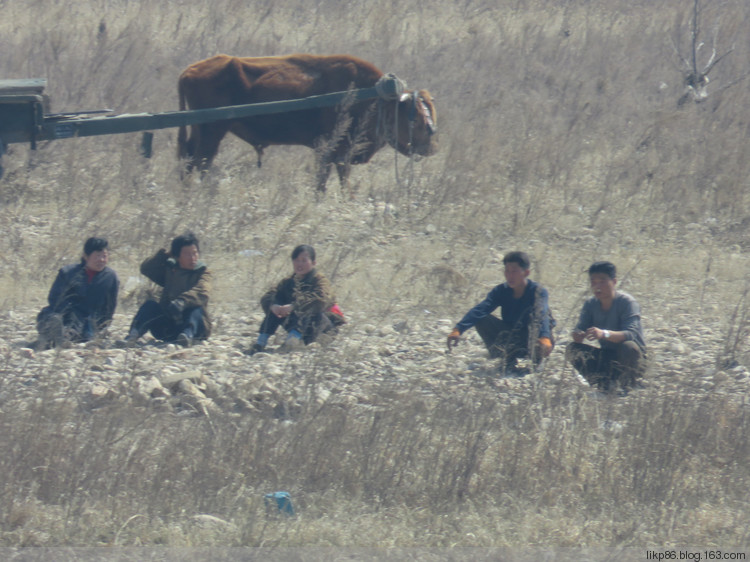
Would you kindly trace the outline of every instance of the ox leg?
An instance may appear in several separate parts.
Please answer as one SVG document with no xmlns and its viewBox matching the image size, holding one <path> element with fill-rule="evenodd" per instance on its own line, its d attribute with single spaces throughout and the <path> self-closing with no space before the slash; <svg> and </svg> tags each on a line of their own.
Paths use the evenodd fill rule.
<svg viewBox="0 0 750 562">
<path fill-rule="evenodd" d="M 205 172 L 211 165 L 214 158 L 218 152 L 219 145 L 229 128 L 215 125 L 200 125 L 194 140 L 194 151 L 188 168 L 197 167 L 201 172 Z"/>
<path fill-rule="evenodd" d="M 190 135 L 183 141 L 177 141 L 185 143 L 179 150 L 178 155 L 181 159 L 184 159 L 184 165 L 180 173 L 181 178 L 184 180 L 191 174 L 196 164 L 195 157 L 195 145 L 197 136 L 197 132 L 195 131 L 195 127 L 190 127 Z"/>
</svg>

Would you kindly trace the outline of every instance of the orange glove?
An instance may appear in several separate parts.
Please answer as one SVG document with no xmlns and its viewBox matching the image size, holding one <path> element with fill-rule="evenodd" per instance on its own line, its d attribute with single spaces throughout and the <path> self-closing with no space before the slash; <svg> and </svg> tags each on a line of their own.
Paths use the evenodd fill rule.
<svg viewBox="0 0 750 562">
<path fill-rule="evenodd" d="M 543 337 L 538 338 L 539 349 L 543 358 L 549 356 L 553 348 L 553 346 L 550 338 Z"/>
<path fill-rule="evenodd" d="M 456 347 L 459 343 L 461 334 L 458 329 L 454 328 L 449 335 L 447 339 L 448 352 L 450 353 L 452 347 Z"/>
</svg>

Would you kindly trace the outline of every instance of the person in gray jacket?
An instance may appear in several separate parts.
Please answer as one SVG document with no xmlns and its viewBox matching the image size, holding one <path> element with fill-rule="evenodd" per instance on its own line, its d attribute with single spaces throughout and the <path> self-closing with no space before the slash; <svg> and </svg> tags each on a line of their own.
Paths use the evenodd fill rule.
<svg viewBox="0 0 750 562">
<path fill-rule="evenodd" d="M 566 358 L 588 383 L 604 392 L 620 391 L 625 392 L 638 385 L 646 370 L 646 345 L 644 340 L 639 303 L 630 295 L 617 289 L 616 265 L 606 261 L 599 261 L 591 265 L 588 271 L 593 296 L 584 302 L 577 325 L 572 333 L 573 341 L 566 347 Z M 584 342 L 598 342 L 599 348 Z"/>
</svg>

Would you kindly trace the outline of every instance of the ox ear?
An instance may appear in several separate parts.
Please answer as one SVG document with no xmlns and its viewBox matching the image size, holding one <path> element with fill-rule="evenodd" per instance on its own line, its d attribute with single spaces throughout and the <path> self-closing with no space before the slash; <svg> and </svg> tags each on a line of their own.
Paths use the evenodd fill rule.
<svg viewBox="0 0 750 562">
<path fill-rule="evenodd" d="M 401 94 L 399 101 L 402 102 L 408 101 L 411 98 L 412 94 L 406 92 Z"/>
</svg>

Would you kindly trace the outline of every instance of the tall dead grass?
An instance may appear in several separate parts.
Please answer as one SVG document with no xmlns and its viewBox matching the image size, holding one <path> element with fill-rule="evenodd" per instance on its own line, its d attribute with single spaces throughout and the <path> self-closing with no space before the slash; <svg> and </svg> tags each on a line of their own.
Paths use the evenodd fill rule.
<svg viewBox="0 0 750 562">
<path fill-rule="evenodd" d="M 256 414 L 227 414 L 206 418 L 178 418 L 152 408 L 121 405 L 82 411 L 53 391 L 48 400 L 0 417 L 4 481 L 1 501 L 6 507 L 2 538 L 3 545 L 105 545 L 346 546 L 533 546 L 632 545 L 668 540 L 671 544 L 747 545 L 748 535 L 744 497 L 749 477 L 741 459 L 746 458 L 747 407 L 727 397 L 648 396 L 631 398 L 627 403 L 596 400 L 545 384 L 508 404 L 486 389 L 434 399 L 421 398 L 417 386 L 396 388 L 383 382 L 377 404 L 346 409 L 334 401 L 310 402 L 287 422 Z M 280 525 L 262 504 L 263 492 L 288 489 L 300 516 Z M 210 514 L 226 522 L 223 530 L 202 534 L 191 528 L 196 514 Z M 311 365 L 299 387 L 313 393 L 326 365 Z M 362 532 L 362 520 L 373 526 Z"/>
<path fill-rule="evenodd" d="M 204 181 L 179 182 L 174 131 L 156 132 L 154 159 L 141 160 L 135 135 L 47 142 L 34 153 L 19 145 L 3 158 L 7 176 L 0 184 L 0 227 L 3 237 L 0 301 L 6 309 L 40 306 L 58 265 L 77 260 L 83 238 L 95 233 L 109 237 L 120 276 L 136 275 L 139 261 L 188 226 L 201 235 L 203 255 L 218 273 L 216 308 L 233 311 L 248 306 L 288 262 L 288 249 L 300 242 L 315 243 L 345 305 L 379 322 L 414 309 L 454 317 L 499 277 L 495 253 L 522 247 L 534 253 L 536 277 L 550 286 L 554 308 L 570 327 L 583 294 L 581 271 L 591 260 L 608 256 L 619 263 L 647 310 L 652 294 L 674 294 L 675 304 L 649 312 L 677 322 L 688 310 L 711 320 L 726 316 L 729 339 L 745 332 L 744 314 L 731 329 L 726 303 L 744 305 L 736 285 L 746 274 L 749 156 L 746 142 L 750 103 L 746 82 L 721 90 L 748 72 L 748 4 L 741 2 L 706 2 L 707 42 L 715 31 L 719 49 L 735 49 L 714 71 L 706 103 L 676 106 L 684 88 L 672 45 L 684 49 L 689 2 L 482 2 L 397 3 L 388 0 L 341 2 L 194 0 L 174 3 L 92 0 L 82 3 L 0 2 L 0 77 L 46 77 L 54 112 L 112 107 L 117 113 L 176 110 L 176 78 L 185 65 L 220 52 L 250 56 L 303 51 L 356 54 L 436 95 L 441 152 L 414 165 L 408 192 L 394 178 L 394 166 L 409 174 L 406 161 L 387 150 L 351 173 L 357 201 L 348 203 L 333 183 L 323 200 L 314 199 L 314 155 L 304 148 L 272 148 L 259 171 L 248 145 L 225 139 L 214 170 Z M 0 542 L 5 545 L 478 545 L 748 544 L 747 406 L 732 397 L 639 396 L 622 403 L 600 403 L 551 385 L 502 405 L 493 389 L 423 401 L 417 388 L 393 388 L 383 381 L 380 404 L 348 410 L 331 403 L 307 407 L 292 423 L 246 414 L 212 419 L 179 419 L 147 407 L 75 408 L 54 389 L 37 404 L 4 406 L 0 414 L 3 485 Z M 268 522 L 260 495 L 287 487 L 304 514 L 293 521 Z M 221 530 L 201 528 L 191 516 L 209 512 L 232 523 Z M 703 271 L 712 257 L 727 264 L 707 294 Z M 733 359 L 747 353 L 744 335 L 729 342 Z M 300 385 L 312 386 L 325 365 L 320 363 Z M 244 250 L 262 252 L 262 258 L 242 261 Z"/>
</svg>

